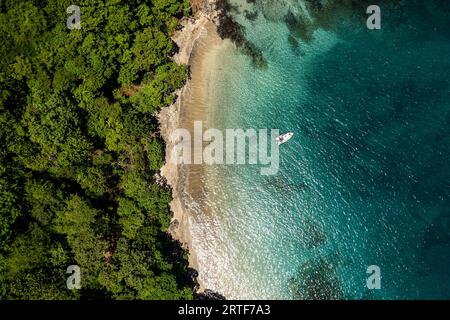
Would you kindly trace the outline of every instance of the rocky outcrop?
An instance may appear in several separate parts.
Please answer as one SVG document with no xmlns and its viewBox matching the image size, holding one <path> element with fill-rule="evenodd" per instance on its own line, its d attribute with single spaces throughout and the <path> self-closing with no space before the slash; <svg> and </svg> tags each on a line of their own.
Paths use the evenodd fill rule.
<svg viewBox="0 0 450 320">
<path fill-rule="evenodd" d="M 195 296 L 195 300 L 226 300 L 226 298 L 222 295 L 218 293 L 208 289 L 201 293 L 197 293 Z"/>
</svg>

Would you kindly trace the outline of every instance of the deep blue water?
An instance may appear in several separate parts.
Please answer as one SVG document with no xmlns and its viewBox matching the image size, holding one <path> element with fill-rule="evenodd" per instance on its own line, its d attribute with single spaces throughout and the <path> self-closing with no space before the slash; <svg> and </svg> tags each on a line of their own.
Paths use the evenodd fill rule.
<svg viewBox="0 0 450 320">
<path fill-rule="evenodd" d="M 238 284 L 216 283 L 215 289 L 236 297 L 283 298 L 407 299 L 424 298 L 450 298 L 450 1 L 404 1 L 392 6 L 382 6 L 382 30 L 367 30 L 364 18 L 355 14 L 331 18 L 327 29 L 317 26 L 310 39 L 304 39 L 286 25 L 286 11 L 289 6 L 295 12 L 296 1 L 292 1 L 280 8 L 262 7 L 256 6 L 244 7 L 234 16 L 246 27 L 246 36 L 261 50 L 268 64 L 267 70 L 252 66 L 250 60 L 237 52 L 235 57 L 223 57 L 224 61 L 235 59 L 234 67 L 224 70 L 218 85 L 222 95 L 218 99 L 215 118 L 224 127 L 261 128 L 276 128 L 297 133 L 292 141 L 281 147 L 281 166 L 279 174 L 273 177 L 260 176 L 259 171 L 249 167 L 220 168 L 210 174 L 229 187 L 219 189 L 214 200 L 221 207 L 217 213 L 224 242 L 217 245 L 230 247 L 221 251 L 213 246 L 215 256 L 226 255 L 227 269 Z M 366 286 L 366 268 L 371 265 L 379 265 L 382 277 L 380 290 L 369 290 Z M 259 11 L 258 19 L 252 21 L 243 17 L 244 8 Z"/>
</svg>

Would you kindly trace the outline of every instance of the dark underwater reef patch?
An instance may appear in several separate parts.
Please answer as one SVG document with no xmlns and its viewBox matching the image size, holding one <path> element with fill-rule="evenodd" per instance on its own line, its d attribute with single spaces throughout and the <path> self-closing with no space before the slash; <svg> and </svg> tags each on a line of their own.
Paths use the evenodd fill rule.
<svg viewBox="0 0 450 320">
<path fill-rule="evenodd" d="M 303 244 L 306 248 L 313 249 L 318 247 L 327 243 L 327 238 L 325 233 L 323 229 L 318 225 L 311 221 L 304 221 L 302 230 L 301 230 L 298 235 L 300 239 L 302 239 Z"/>
<path fill-rule="evenodd" d="M 251 21 L 255 21 L 258 17 L 259 14 L 258 11 L 252 11 L 246 10 L 245 9 L 244 14 L 247 20 Z"/>
<path fill-rule="evenodd" d="M 238 8 L 232 5 L 229 0 L 217 0 L 215 8 L 218 14 L 217 23 L 219 36 L 223 39 L 229 39 L 234 42 L 240 50 L 251 58 L 254 65 L 261 68 L 267 67 L 267 62 L 261 50 L 252 42 L 248 40 L 245 34 L 245 27 L 238 23 L 233 16 L 233 13 L 242 14 L 249 21 L 255 21 L 261 13 L 267 21 L 279 21 L 284 22 L 289 31 L 288 40 L 293 50 L 300 55 L 299 46 L 299 41 L 307 43 L 314 39 L 313 33 L 318 29 L 332 31 L 337 30 L 348 22 L 357 19 L 361 20 L 361 24 L 364 28 L 367 17 L 366 11 L 368 6 L 374 3 L 369 0 L 303 0 L 303 6 L 299 5 L 299 0 L 247 0 L 247 3 L 254 5 L 254 10 L 246 10 L 241 13 Z M 392 5 L 398 4 L 400 0 L 379 0 L 377 5 L 384 7 Z"/>
<path fill-rule="evenodd" d="M 289 31 L 289 42 L 295 50 L 296 45 L 292 38 L 305 42 L 310 42 L 313 38 L 314 31 L 318 29 L 333 31 L 337 30 L 342 26 L 355 19 L 361 20 L 361 26 L 365 28 L 365 22 L 368 16 L 366 12 L 368 6 L 372 5 L 374 1 L 366 0 L 304 0 L 302 7 L 297 0 L 247 0 L 248 3 L 252 3 L 257 11 L 263 15 L 269 21 L 281 21 L 286 24 Z M 389 6 L 398 4 L 400 0 L 380 0 L 375 3 L 384 9 Z"/>
<path fill-rule="evenodd" d="M 351 21 L 359 20 L 361 24 L 361 28 L 366 28 L 366 20 L 368 16 L 366 12 L 367 8 L 374 3 L 369 0 L 361 0 L 357 1 L 353 0 L 347 0 L 341 1 L 335 0 L 331 1 L 309 0 L 305 0 L 306 4 L 311 20 L 294 19 L 286 17 L 285 22 L 287 23 L 288 27 L 294 35 L 299 35 L 301 39 L 307 41 L 312 39 L 312 35 L 315 30 L 320 29 L 331 31 L 336 31 L 342 26 Z M 400 0 L 379 0 L 376 4 L 384 10 L 389 6 L 398 4 Z"/>
<path fill-rule="evenodd" d="M 245 33 L 245 28 L 234 19 L 231 14 L 233 8 L 228 0 L 219 0 L 216 4 L 216 10 L 218 14 L 217 23 L 219 36 L 223 39 L 230 39 L 242 52 L 250 57 L 254 65 L 260 68 L 267 68 L 267 62 L 264 57 L 261 50 L 253 43 L 246 38 Z"/>
<path fill-rule="evenodd" d="M 343 298 L 343 293 L 340 282 L 337 276 L 335 268 L 335 259 L 331 257 L 327 257 L 317 260 L 308 262 L 300 266 L 297 274 L 288 280 L 288 287 L 293 298 L 297 300 L 338 300 Z"/>
</svg>

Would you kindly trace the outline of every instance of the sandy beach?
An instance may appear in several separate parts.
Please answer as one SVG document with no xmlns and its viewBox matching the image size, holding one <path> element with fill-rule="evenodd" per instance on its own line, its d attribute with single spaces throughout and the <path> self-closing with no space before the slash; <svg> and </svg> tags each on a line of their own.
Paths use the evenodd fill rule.
<svg viewBox="0 0 450 320">
<path fill-rule="evenodd" d="M 171 106 L 163 109 L 159 114 L 161 133 L 166 143 L 166 163 L 160 171 L 173 190 L 173 200 L 170 205 L 173 216 L 170 232 L 175 239 L 180 241 L 189 252 L 189 265 L 201 273 L 197 261 L 195 249 L 192 244 L 191 232 L 192 214 L 192 195 L 202 193 L 202 165 L 183 166 L 170 163 L 174 142 L 171 138 L 172 132 L 178 128 L 184 128 L 193 131 L 193 121 L 206 121 L 211 104 L 211 100 L 214 90 L 211 86 L 213 74 L 218 65 L 217 55 L 223 45 L 229 45 L 228 41 L 224 41 L 218 36 L 215 22 L 214 1 L 205 1 L 192 1 L 194 17 L 184 20 L 182 30 L 175 34 L 174 39 L 180 49 L 174 59 L 176 63 L 188 65 L 190 69 L 190 77 L 184 87 L 177 92 L 177 101 Z M 199 278 L 199 292 L 205 290 Z"/>
</svg>

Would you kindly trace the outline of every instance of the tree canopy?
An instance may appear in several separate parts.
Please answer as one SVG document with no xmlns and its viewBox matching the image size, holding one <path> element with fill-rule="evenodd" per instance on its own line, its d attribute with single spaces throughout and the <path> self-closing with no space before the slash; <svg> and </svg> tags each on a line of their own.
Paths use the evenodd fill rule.
<svg viewBox="0 0 450 320">
<path fill-rule="evenodd" d="M 177 49 L 171 38 L 181 18 L 189 13 L 189 0 L 78 0 L 74 3 L 68 0 L 6 0 L 0 2 L 0 56 L 0 200 L 0 299 L 73 299 L 86 298 L 119 299 L 192 299 L 193 287 L 187 276 L 187 256 L 167 233 L 170 220 L 170 190 L 157 184 L 155 177 L 164 161 L 163 143 L 159 137 L 155 112 L 173 102 L 175 90 L 184 84 L 187 67 L 173 63 L 170 58 Z M 78 265 L 81 269 L 81 290 L 67 290 L 66 285 L 68 265 Z M 69 16 L 65 10 L 73 3 L 81 8 L 81 29 L 67 29 L 66 22 Z"/>
</svg>

